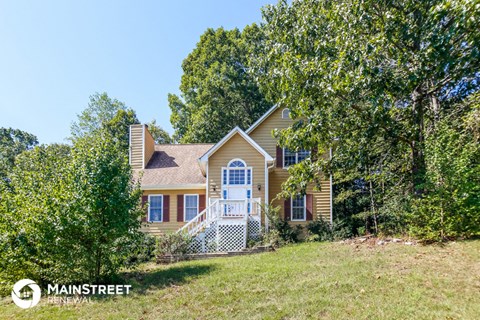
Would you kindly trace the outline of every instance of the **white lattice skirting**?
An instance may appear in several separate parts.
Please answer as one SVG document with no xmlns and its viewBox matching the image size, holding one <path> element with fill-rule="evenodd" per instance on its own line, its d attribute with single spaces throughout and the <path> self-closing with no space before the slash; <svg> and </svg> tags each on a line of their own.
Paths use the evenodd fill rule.
<svg viewBox="0 0 480 320">
<path fill-rule="evenodd" d="M 259 216 L 254 217 L 250 216 L 248 219 L 248 225 L 247 223 L 248 233 L 248 239 L 251 239 L 256 241 L 260 240 L 261 234 L 261 221 Z"/>
<path fill-rule="evenodd" d="M 246 248 L 247 242 L 248 239 L 259 240 L 261 235 L 261 222 L 259 217 L 249 217 L 247 221 L 243 220 L 230 221 L 226 220 L 222 220 L 214 222 L 193 238 L 189 248 L 189 253 L 231 252 L 238 251 Z"/>
</svg>

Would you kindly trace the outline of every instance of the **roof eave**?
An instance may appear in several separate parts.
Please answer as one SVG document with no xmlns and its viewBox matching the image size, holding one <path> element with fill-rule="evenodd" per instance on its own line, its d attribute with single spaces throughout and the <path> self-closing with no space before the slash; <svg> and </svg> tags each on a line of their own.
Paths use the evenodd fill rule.
<svg viewBox="0 0 480 320">
<path fill-rule="evenodd" d="M 273 106 L 261 117 L 245 131 L 248 135 L 249 134 L 256 128 L 267 118 L 280 106 L 277 104 L 276 104 Z"/>
<path fill-rule="evenodd" d="M 231 138 L 237 133 L 238 133 L 253 147 L 261 154 L 264 156 L 267 161 L 273 161 L 273 158 L 247 134 L 238 126 L 234 128 L 226 135 L 216 144 L 199 159 L 199 163 L 201 163 L 201 167 L 207 163 L 209 157 L 213 154 Z"/>
<path fill-rule="evenodd" d="M 141 186 L 141 190 L 181 190 L 198 189 L 202 189 L 206 188 L 206 183 L 198 183 L 194 184 L 163 184 L 151 185 Z"/>
</svg>

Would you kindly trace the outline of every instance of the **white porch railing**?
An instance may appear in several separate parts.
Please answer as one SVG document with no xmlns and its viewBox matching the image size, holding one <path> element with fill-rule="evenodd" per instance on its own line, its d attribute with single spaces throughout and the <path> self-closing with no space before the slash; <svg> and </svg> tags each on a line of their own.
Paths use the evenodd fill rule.
<svg viewBox="0 0 480 320">
<path fill-rule="evenodd" d="M 192 236 L 194 236 L 201 232 L 213 222 L 224 219 L 232 219 L 247 220 L 249 216 L 256 216 L 260 219 L 260 198 L 255 198 L 253 199 L 241 199 L 237 200 L 231 199 L 218 199 L 213 201 L 210 205 L 177 231 L 178 233 L 185 232 Z"/>
</svg>

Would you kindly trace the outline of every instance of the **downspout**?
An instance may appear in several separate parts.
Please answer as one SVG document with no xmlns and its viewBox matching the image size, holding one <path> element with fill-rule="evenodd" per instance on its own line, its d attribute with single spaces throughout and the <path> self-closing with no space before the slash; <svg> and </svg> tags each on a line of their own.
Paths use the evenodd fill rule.
<svg viewBox="0 0 480 320">
<path fill-rule="evenodd" d="M 205 205 L 207 208 L 207 203 L 208 205 L 210 204 L 209 195 L 209 173 L 208 166 L 208 162 L 207 160 L 205 167 L 206 165 L 206 170 L 205 168 L 206 174 L 206 196 Z"/>
</svg>

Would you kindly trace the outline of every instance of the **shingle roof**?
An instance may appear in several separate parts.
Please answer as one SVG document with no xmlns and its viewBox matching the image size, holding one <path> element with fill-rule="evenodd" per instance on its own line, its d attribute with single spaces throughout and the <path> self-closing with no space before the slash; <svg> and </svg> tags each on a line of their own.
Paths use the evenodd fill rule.
<svg viewBox="0 0 480 320">
<path fill-rule="evenodd" d="M 142 188 L 163 185 L 174 185 L 197 184 L 206 184 L 206 179 L 202 173 L 198 164 L 198 159 L 211 148 L 214 144 L 172 144 L 168 145 L 155 145 L 155 152 L 144 170 L 141 184 Z"/>
</svg>

